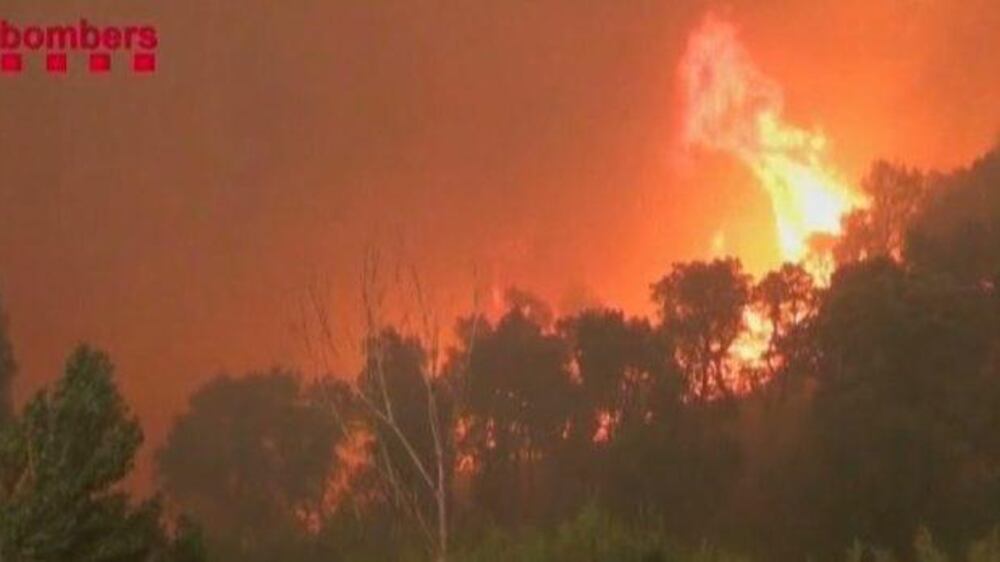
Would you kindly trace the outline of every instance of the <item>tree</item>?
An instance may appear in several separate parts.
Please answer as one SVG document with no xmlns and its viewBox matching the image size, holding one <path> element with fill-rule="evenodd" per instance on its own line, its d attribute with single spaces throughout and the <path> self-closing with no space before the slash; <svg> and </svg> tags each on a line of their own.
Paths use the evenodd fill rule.
<svg viewBox="0 0 1000 562">
<path fill-rule="evenodd" d="M 817 380 L 809 438 L 816 444 L 820 471 L 815 478 L 815 513 L 830 517 L 814 527 L 828 533 L 822 543 L 829 548 L 857 538 L 907 553 L 919 524 L 925 523 L 953 541 L 987 530 L 989 507 L 1000 495 L 1000 450 L 994 432 L 1000 419 L 1000 373 L 996 368 L 997 317 L 991 306 L 992 297 L 987 291 L 970 291 L 938 277 L 921 277 L 884 258 L 842 268 L 836 275 L 816 319 Z"/>
<path fill-rule="evenodd" d="M 70 357 L 63 377 L 52 392 L 43 390 L 28 403 L 20 417 L 0 430 L 0 559 L 14 561 L 144 562 L 150 560 L 173 560 L 173 546 L 162 528 L 159 503 L 152 499 L 134 507 L 125 493 L 116 486 L 132 468 L 135 454 L 142 440 L 141 428 L 115 387 L 112 366 L 107 356 L 87 347 L 80 347 Z"/>
<path fill-rule="evenodd" d="M 252 373 L 240 378 L 220 376 L 203 386 L 190 398 L 190 410 L 177 420 L 157 458 L 158 473 L 168 496 L 207 523 L 208 539 L 211 550 L 245 560 L 270 559 L 276 556 L 290 556 L 303 542 L 307 527 L 323 516 L 326 491 L 337 465 L 336 448 L 344 435 L 315 388 L 303 388 L 297 375 L 288 371 L 274 370 L 266 373 Z"/>
<path fill-rule="evenodd" d="M 645 510 L 667 504 L 675 505 L 695 498 L 685 492 L 694 489 L 691 473 L 701 457 L 681 452 L 685 445 L 682 433 L 692 419 L 684 404 L 685 386 L 669 341 L 645 319 L 627 318 L 619 311 L 595 309 L 559 321 L 560 333 L 571 351 L 573 373 L 579 388 L 574 404 L 569 443 L 570 453 L 561 464 L 565 478 L 556 482 L 578 501 L 573 507 L 578 509 L 585 498 L 592 497 L 616 512 L 636 518 Z M 699 518 L 700 512 L 687 507 L 669 512 L 682 512 L 689 520 Z"/>
<path fill-rule="evenodd" d="M 928 194 L 928 179 L 920 171 L 878 160 L 871 168 L 860 184 L 868 199 L 868 206 L 851 212 L 843 219 L 844 233 L 834 246 L 834 255 L 837 263 L 843 264 L 866 259 L 885 257 L 898 261 L 903 259 L 907 235 L 914 219 L 920 211 Z"/>
<path fill-rule="evenodd" d="M 810 410 L 815 364 L 812 330 L 823 293 L 815 284 L 813 277 L 801 264 L 787 263 L 765 275 L 753 288 L 750 307 L 759 323 L 756 327 L 765 337 L 759 366 L 755 364 L 751 368 L 761 370 L 763 383 L 741 398 L 736 432 L 739 437 L 741 465 L 737 483 L 730 498 L 731 506 L 726 515 L 727 532 L 732 540 L 741 542 L 746 550 L 757 550 L 756 554 L 766 559 L 801 560 L 808 551 L 802 546 L 810 541 L 808 518 L 803 513 L 803 500 L 814 487 L 813 474 L 814 451 L 803 424 Z"/>
<path fill-rule="evenodd" d="M 652 411 L 653 394 L 656 380 L 663 372 L 663 346 L 658 345 L 653 328 L 646 319 L 626 318 L 621 311 L 604 309 L 588 309 L 575 316 L 561 319 L 558 324 L 558 333 L 570 349 L 573 369 L 580 389 L 575 409 L 573 433 L 581 440 L 592 443 L 595 439 L 609 441 L 620 428 L 643 422 Z"/>
<path fill-rule="evenodd" d="M 440 513 L 447 514 L 447 506 L 451 499 L 450 484 L 454 467 L 454 449 L 447 430 L 453 426 L 449 396 L 442 376 L 429 374 L 434 369 L 428 352 L 418 337 L 401 335 L 395 328 L 386 328 L 367 342 L 365 365 L 358 378 L 355 412 L 359 414 L 366 430 L 372 433 L 369 456 L 384 498 L 400 512 L 416 523 L 438 557 L 442 556 L 441 547 L 448 540 L 438 534 L 442 528 L 436 517 Z"/>
<path fill-rule="evenodd" d="M 733 344 L 744 330 L 744 312 L 750 296 L 750 277 L 742 272 L 742 266 L 738 260 L 730 258 L 704 262 L 694 262 L 676 265 L 670 273 L 652 286 L 653 299 L 659 307 L 663 329 L 673 344 L 677 360 L 688 378 L 689 391 L 693 397 L 703 400 L 732 395 L 732 381 L 728 380 L 727 361 Z"/>
<path fill-rule="evenodd" d="M 379 253 L 373 250 L 366 253 L 361 279 L 361 300 L 364 319 L 360 350 L 364 361 L 360 375 L 345 385 L 339 399 L 328 400 L 327 404 L 346 432 L 359 431 L 375 438 L 370 451 L 366 483 L 374 483 L 391 502 L 391 508 L 400 521 L 416 525 L 424 536 L 426 549 L 439 562 L 448 559 L 451 523 L 450 508 L 454 452 L 453 426 L 448 406 L 448 391 L 443 371 L 439 329 L 415 268 L 396 267 L 394 279 L 399 282 L 407 272 L 409 280 L 394 286 L 386 285 Z M 320 335 L 316 346 L 307 339 L 306 346 L 322 359 L 338 355 L 339 342 L 335 340 L 327 306 L 317 291 L 310 293 L 309 309 Z M 399 329 L 386 319 L 385 302 L 391 290 L 397 290 L 405 300 L 411 297 L 403 306 L 416 304 L 417 327 L 410 326 L 408 314 Z M 351 422 L 359 419 L 362 427 L 350 428 Z"/>
<path fill-rule="evenodd" d="M 818 304 L 818 295 L 813 278 L 805 268 L 800 265 L 785 263 L 777 270 L 767 273 L 754 287 L 752 293 L 752 305 L 766 321 L 768 336 L 767 346 L 762 357 L 769 378 L 773 380 L 801 350 L 802 329 L 815 314 Z"/>
<path fill-rule="evenodd" d="M 535 520 L 552 514 L 551 489 L 548 485 L 554 453 L 564 439 L 577 389 L 570 379 L 568 350 L 557 334 L 544 329 L 533 312 L 537 309 L 525 307 L 520 299 L 508 303 L 511 309 L 494 325 L 484 319 L 478 319 L 478 329 L 468 334 L 452 358 L 452 376 L 457 387 L 464 389 L 462 414 L 465 428 L 462 450 L 472 459 L 475 469 L 473 489 L 477 503 L 502 522 Z"/>
<path fill-rule="evenodd" d="M 907 244 L 907 256 L 914 268 L 933 274 L 946 275 L 967 286 L 988 286 L 997 287 L 1000 280 L 1000 147 L 996 147 L 967 168 L 935 178 L 926 202 L 913 222 Z"/>
</svg>

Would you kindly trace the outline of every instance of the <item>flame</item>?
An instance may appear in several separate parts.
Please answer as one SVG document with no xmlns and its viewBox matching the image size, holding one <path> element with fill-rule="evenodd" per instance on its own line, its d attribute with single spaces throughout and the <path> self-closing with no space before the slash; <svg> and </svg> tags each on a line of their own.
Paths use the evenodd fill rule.
<svg viewBox="0 0 1000 562">
<path fill-rule="evenodd" d="M 686 145 L 727 152 L 740 159 L 753 173 L 770 198 L 781 256 L 786 261 L 801 262 L 809 255 L 809 241 L 817 234 L 840 235 L 841 217 L 854 208 L 863 205 L 864 201 L 826 162 L 826 139 L 822 133 L 806 130 L 784 121 L 782 114 L 783 104 L 781 88 L 758 69 L 739 40 L 734 25 L 709 15 L 691 36 L 680 65 L 680 76 L 685 102 L 684 140 Z"/>
<path fill-rule="evenodd" d="M 772 330 L 764 315 L 758 311 L 748 307 L 743 313 L 744 329 L 730 349 L 730 357 L 742 366 L 758 368 L 763 366 L 764 356 L 768 348 L 772 334 Z"/>
</svg>

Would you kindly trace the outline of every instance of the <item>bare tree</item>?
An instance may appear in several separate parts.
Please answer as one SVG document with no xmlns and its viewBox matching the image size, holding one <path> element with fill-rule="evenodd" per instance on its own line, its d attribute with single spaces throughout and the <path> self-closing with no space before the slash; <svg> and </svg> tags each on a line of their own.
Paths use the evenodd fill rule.
<svg viewBox="0 0 1000 562">
<path fill-rule="evenodd" d="M 365 429 L 373 435 L 375 448 L 370 461 L 374 472 L 397 512 L 414 522 L 424 537 L 429 551 L 438 562 L 447 561 L 450 536 L 449 504 L 455 444 L 452 427 L 442 416 L 441 403 L 444 379 L 440 323 L 433 311 L 416 268 L 397 266 L 387 276 L 378 250 L 369 250 L 365 256 L 360 280 L 363 321 L 362 352 L 366 365 L 364 373 L 349 384 L 352 401 L 368 422 Z M 397 412 L 398 406 L 389 381 L 384 333 L 393 326 L 387 319 L 387 302 L 393 289 L 399 291 L 404 298 L 399 326 L 410 337 L 415 338 L 426 355 L 426 363 L 420 371 L 427 409 L 418 428 L 402 423 Z M 330 316 L 332 309 L 318 291 L 310 291 L 308 307 L 302 310 L 312 317 L 315 329 L 306 331 L 307 350 L 325 362 L 341 353 Z M 349 430 L 341 400 L 330 400 L 337 419 Z M 429 432 L 432 446 L 428 454 L 422 454 L 418 432 Z M 390 444 L 397 445 L 405 454 L 395 456 L 389 449 Z M 408 480 L 402 477 L 403 472 L 416 472 L 417 478 Z M 474 306 L 479 301 L 474 293 Z"/>
</svg>

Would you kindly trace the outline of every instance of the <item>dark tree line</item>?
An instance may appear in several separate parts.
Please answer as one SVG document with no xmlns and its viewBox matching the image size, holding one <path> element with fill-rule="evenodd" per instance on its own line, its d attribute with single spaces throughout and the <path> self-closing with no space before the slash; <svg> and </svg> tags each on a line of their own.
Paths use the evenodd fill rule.
<svg viewBox="0 0 1000 562">
<path fill-rule="evenodd" d="M 768 560 L 840 559 L 855 540 L 911 558 L 922 528 L 931 529 L 941 545 L 956 552 L 1000 522 L 1000 304 L 996 284 L 1000 263 L 1000 153 L 993 152 L 964 170 L 931 175 L 888 163 L 875 164 L 863 183 L 872 204 L 845 218 L 845 234 L 835 243 L 836 271 L 821 283 L 800 265 L 788 264 L 754 281 L 734 258 L 677 264 L 650 288 L 655 317 L 631 317 L 614 308 L 593 308 L 558 318 L 544 302 L 523 291 L 509 291 L 505 313 L 491 319 L 478 313 L 459 320 L 453 345 L 443 351 L 426 333 L 387 324 L 372 325 L 364 347 L 366 363 L 356 378 L 336 377 L 307 386 L 287 372 L 217 380 L 197 394 L 160 455 L 160 469 L 167 492 L 198 514 L 228 551 L 278 560 L 281 545 L 265 553 L 266 538 L 289 532 L 316 557 L 396 559 L 405 544 L 417 544 L 440 560 L 465 542 L 496 529 L 555 526 L 592 505 L 626 522 L 654 515 L 673 537 L 690 545 L 710 541 Z M 756 318 L 758 343 L 746 343 L 749 316 Z M 446 468 L 436 477 L 432 467 L 440 459 Z M 437 505 L 442 489 L 448 506 Z"/>
<path fill-rule="evenodd" d="M 107 356 L 83 346 L 71 356 L 61 381 L 14 412 L 7 391 L 16 364 L 0 321 L 0 559 L 22 561 L 95 560 L 242 560 L 506 560 L 546 551 L 541 560 L 672 560 L 662 535 L 681 545 L 715 544 L 763 560 L 863 560 L 889 552 L 904 560 L 929 560 L 945 551 L 957 555 L 1000 522 L 1000 153 L 994 151 L 965 169 L 937 175 L 879 162 L 862 182 L 872 204 L 844 218 L 845 234 L 833 244 L 836 267 L 830 279 L 814 279 L 806 268 L 791 263 L 754 280 L 735 258 L 677 264 L 650 286 L 652 317 L 631 316 L 606 306 L 561 316 L 526 291 L 510 290 L 502 314 L 461 317 L 450 340 L 438 335 L 425 308 L 416 327 L 385 322 L 374 308 L 382 293 L 366 289 L 363 300 L 370 306 L 358 373 L 307 380 L 294 371 L 278 370 L 215 379 L 196 392 L 157 456 L 159 479 L 172 511 L 192 513 L 205 533 L 186 519 L 171 524 L 159 500 L 135 502 L 117 485 L 131 468 L 142 432 L 118 393 Z M 557 539 L 516 550 L 502 538 L 529 529 L 555 529 Z M 990 559 L 997 540 L 977 548 L 976 562 Z M 473 555 L 481 544 L 501 545 L 493 558 Z M 722 560 L 702 549 L 697 560 Z"/>
</svg>

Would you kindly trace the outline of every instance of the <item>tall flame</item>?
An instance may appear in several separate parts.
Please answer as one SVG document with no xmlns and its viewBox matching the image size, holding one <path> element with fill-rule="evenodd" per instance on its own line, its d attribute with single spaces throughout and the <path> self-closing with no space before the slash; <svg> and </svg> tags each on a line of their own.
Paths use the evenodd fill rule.
<svg viewBox="0 0 1000 562">
<path fill-rule="evenodd" d="M 826 160 L 826 138 L 820 133 L 803 129 L 785 121 L 782 116 L 783 102 L 780 87 L 758 69 L 739 40 L 734 25 L 709 15 L 692 34 L 680 65 L 680 77 L 685 103 L 684 139 L 687 145 L 728 152 L 738 158 L 750 168 L 770 198 L 775 220 L 779 249 L 784 260 L 798 262 L 807 257 L 810 239 L 817 234 L 839 235 L 841 217 L 864 202 L 831 168 Z"/>
</svg>

